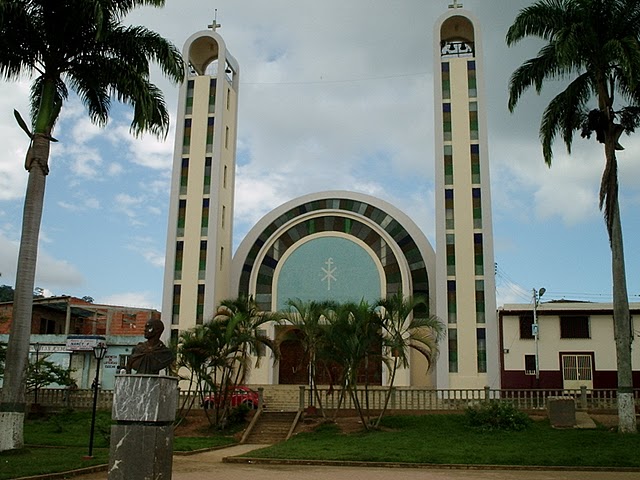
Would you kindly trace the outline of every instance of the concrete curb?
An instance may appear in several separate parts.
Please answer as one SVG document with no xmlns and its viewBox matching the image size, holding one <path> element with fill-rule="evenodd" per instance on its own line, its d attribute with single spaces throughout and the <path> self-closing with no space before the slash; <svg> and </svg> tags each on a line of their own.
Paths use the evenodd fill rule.
<svg viewBox="0 0 640 480">
<path fill-rule="evenodd" d="M 175 456 L 188 456 L 220 450 L 232 447 L 239 445 L 240 444 L 232 444 L 230 445 L 224 445 L 204 448 L 195 450 L 187 451 L 174 451 L 173 454 Z"/>
<path fill-rule="evenodd" d="M 81 475 L 94 473 L 108 470 L 108 464 L 102 464 L 63 472 L 59 472 L 39 475 L 26 477 L 20 477 L 13 480 L 59 480 Z M 207 448 L 190 451 L 174 451 L 173 456 L 188 456 L 228 448 L 237 444 L 232 445 L 227 445 Z"/>
<path fill-rule="evenodd" d="M 596 472 L 640 472 L 640 467 L 611 467 L 567 466 L 531 466 L 509 465 L 481 465 L 408 463 L 394 462 L 336 461 L 308 460 L 272 459 L 249 457 L 223 457 L 223 463 L 251 464 L 282 465 L 350 467 L 403 468 L 453 470 L 501 470 L 524 471 L 573 471 Z"/>
<path fill-rule="evenodd" d="M 99 472 L 103 471 L 107 471 L 108 467 L 107 463 L 102 465 L 97 465 L 64 472 L 60 472 L 26 477 L 20 477 L 12 480 L 54 480 L 65 479 L 70 477 Z"/>
</svg>

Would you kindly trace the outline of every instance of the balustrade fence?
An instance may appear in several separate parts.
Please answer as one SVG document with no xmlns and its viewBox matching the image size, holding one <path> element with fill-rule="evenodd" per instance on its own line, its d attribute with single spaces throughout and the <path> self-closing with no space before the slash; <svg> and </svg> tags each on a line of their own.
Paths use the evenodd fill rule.
<svg viewBox="0 0 640 480">
<path fill-rule="evenodd" d="M 398 411 L 444 411 L 459 410 L 488 401 L 498 401 L 510 403 L 522 410 L 545 409 L 548 398 L 559 397 L 574 397 L 578 409 L 594 411 L 613 410 L 617 409 L 616 391 L 612 389 L 559 389 L 555 390 L 539 389 L 520 390 L 512 389 L 492 389 L 488 387 L 481 389 L 428 389 L 409 387 L 394 387 L 389 398 L 388 409 Z M 93 400 L 93 390 L 38 389 L 38 402 L 41 406 L 57 408 L 91 409 Z M 300 386 L 297 401 L 290 395 L 286 401 L 278 401 L 278 385 L 266 385 L 258 387 L 269 409 L 280 410 L 295 410 L 312 405 L 319 406 L 315 395 L 311 395 L 308 387 Z M 323 408 L 331 410 L 338 408 L 346 410 L 354 408 L 353 399 L 346 393 L 339 406 L 341 391 L 321 386 L 318 390 Z M 380 387 L 373 387 L 366 390 L 362 389 L 357 391 L 357 397 L 362 407 L 380 411 L 384 406 L 388 390 Z M 100 390 L 98 397 L 98 409 L 111 409 L 113 398 L 113 390 Z M 193 408 L 200 408 L 200 401 L 194 392 L 180 391 L 179 407 L 186 400 L 193 400 Z M 635 404 L 640 410 L 640 389 L 634 389 Z M 34 395 L 32 391 L 27 397 L 27 403 L 34 403 Z"/>
<path fill-rule="evenodd" d="M 488 387 L 481 389 L 424 389 L 405 387 L 392 388 L 387 409 L 393 410 L 439 411 L 444 410 L 459 410 L 488 401 L 498 401 L 510 403 L 522 410 L 545 409 L 548 398 L 567 397 L 575 398 L 576 408 L 584 410 L 606 410 L 617 409 L 616 391 L 611 389 L 559 389 L 555 390 L 531 389 L 492 389 Z M 383 409 L 389 390 L 379 388 L 357 390 L 357 396 L 360 406 L 375 410 Z M 340 391 L 320 387 L 319 391 L 323 408 L 336 409 L 340 401 Z M 340 408 L 350 409 L 354 407 L 353 399 L 345 395 Z M 301 392 L 302 404 L 308 404 L 310 395 L 307 388 L 306 393 Z M 634 389 L 635 404 L 640 408 L 640 389 Z"/>
</svg>

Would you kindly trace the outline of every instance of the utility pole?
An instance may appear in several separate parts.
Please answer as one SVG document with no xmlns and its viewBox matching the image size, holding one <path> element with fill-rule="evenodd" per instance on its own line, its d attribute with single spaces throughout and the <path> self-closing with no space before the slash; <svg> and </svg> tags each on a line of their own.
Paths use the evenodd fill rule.
<svg viewBox="0 0 640 480">
<path fill-rule="evenodd" d="M 539 300 L 544 294 L 546 290 L 545 288 L 540 288 L 538 292 L 534 287 L 533 292 L 533 314 L 532 335 L 534 336 L 535 344 L 535 371 L 536 383 L 539 387 L 539 375 L 540 371 L 539 364 L 539 327 L 537 315 L 537 308 Z"/>
</svg>

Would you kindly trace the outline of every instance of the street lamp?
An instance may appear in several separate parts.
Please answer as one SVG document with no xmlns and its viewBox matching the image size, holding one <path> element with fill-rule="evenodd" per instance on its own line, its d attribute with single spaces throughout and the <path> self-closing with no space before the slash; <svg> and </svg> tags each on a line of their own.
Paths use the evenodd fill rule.
<svg viewBox="0 0 640 480">
<path fill-rule="evenodd" d="M 86 458 L 93 458 L 93 445 L 96 415 L 99 384 L 99 375 L 101 362 L 107 351 L 106 343 L 100 342 L 93 349 L 93 354 L 96 360 L 96 374 L 92 385 L 93 391 L 93 403 L 91 427 L 90 431 L 89 454 Z"/>
<path fill-rule="evenodd" d="M 534 337 L 535 341 L 535 374 L 537 386 L 539 386 L 539 375 L 540 371 L 539 366 L 539 328 L 537 316 L 537 308 L 539 300 L 544 294 L 547 290 L 543 287 L 536 291 L 536 289 L 533 289 L 533 316 L 532 333 Z"/>
<path fill-rule="evenodd" d="M 41 346 L 39 342 L 34 343 L 35 359 L 36 359 L 35 368 L 35 374 L 34 397 L 34 403 L 36 410 L 38 407 L 38 394 L 39 380 L 40 382 L 39 375 L 39 353 L 41 349 Z"/>
</svg>

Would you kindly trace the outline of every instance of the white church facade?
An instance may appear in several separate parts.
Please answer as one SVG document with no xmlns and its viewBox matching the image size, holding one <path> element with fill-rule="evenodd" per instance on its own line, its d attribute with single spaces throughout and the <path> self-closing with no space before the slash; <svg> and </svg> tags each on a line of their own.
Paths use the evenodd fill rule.
<svg viewBox="0 0 640 480">
<path fill-rule="evenodd" d="M 436 250 L 409 214 L 380 199 L 356 192 L 342 191 L 313 192 L 279 206 L 259 221 L 247 234 L 232 257 L 232 234 L 237 126 L 240 74 L 238 65 L 215 28 L 193 34 L 185 44 L 183 54 L 190 67 L 180 91 L 173 170 L 162 313 L 167 332 L 174 336 L 210 319 L 221 300 L 243 295 L 252 296 L 263 311 L 276 311 L 284 307 L 287 299 L 352 301 L 373 300 L 398 293 L 428 298 L 429 313 L 439 316 L 447 330 L 435 371 L 426 374 L 426 365 L 414 357 L 411 367 L 395 380 L 397 385 L 445 388 L 481 388 L 487 385 L 500 387 L 488 152 L 480 36 L 476 18 L 456 3 L 435 22 L 434 59 L 436 139 L 433 152 L 424 152 L 425 158 L 435 153 L 436 215 Z M 251 372 L 250 384 L 294 383 L 281 362 L 271 360 Z M 274 338 L 277 328 L 274 324 L 266 334 Z"/>
</svg>

